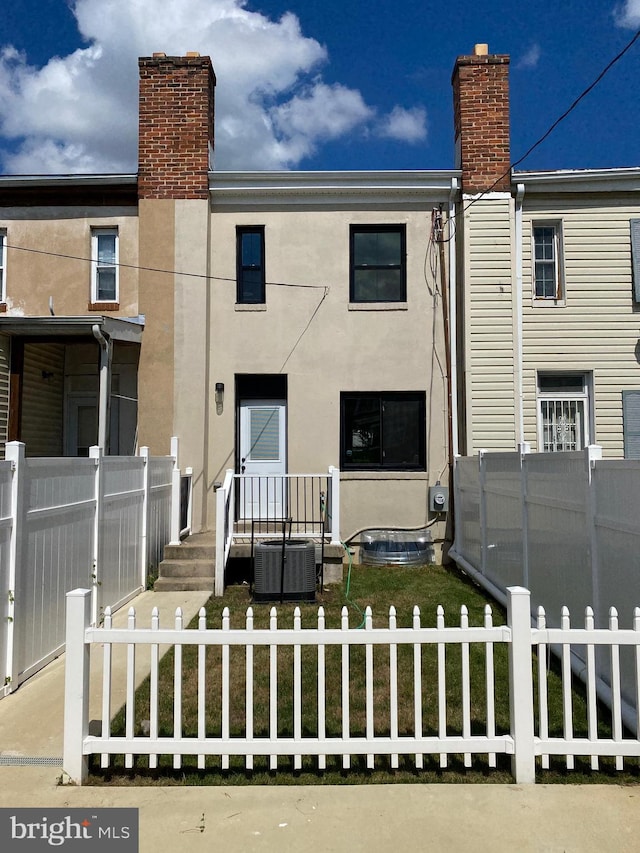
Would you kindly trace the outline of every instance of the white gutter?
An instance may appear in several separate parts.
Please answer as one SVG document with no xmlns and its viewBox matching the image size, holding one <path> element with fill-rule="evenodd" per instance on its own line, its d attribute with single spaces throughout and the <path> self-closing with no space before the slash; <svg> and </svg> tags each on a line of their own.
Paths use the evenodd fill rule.
<svg viewBox="0 0 640 853">
<path fill-rule="evenodd" d="M 523 274 L 522 270 L 523 262 L 523 239 L 522 206 L 525 190 L 524 183 L 518 183 L 516 188 L 515 207 L 515 248 L 516 298 L 515 302 L 516 308 L 515 339 L 515 376 L 516 392 L 515 396 L 516 410 L 516 448 L 524 443 L 524 410 L 523 387 Z"/>
<path fill-rule="evenodd" d="M 457 372 L 457 284 L 456 277 L 457 273 L 456 260 L 456 231 L 457 225 L 455 217 L 455 204 L 459 191 L 459 180 L 454 177 L 451 181 L 451 188 L 449 198 L 449 281 L 449 316 L 450 368 L 451 399 L 452 439 L 451 458 L 457 457 L 459 452 L 459 439 L 457 395 L 458 391 Z M 454 227 L 450 228 L 452 222 Z"/>
<path fill-rule="evenodd" d="M 99 398 L 98 445 L 106 455 L 108 444 L 111 375 L 112 347 L 111 340 L 104 336 L 98 324 L 94 324 L 91 331 L 99 344 L 100 348 Z"/>
</svg>

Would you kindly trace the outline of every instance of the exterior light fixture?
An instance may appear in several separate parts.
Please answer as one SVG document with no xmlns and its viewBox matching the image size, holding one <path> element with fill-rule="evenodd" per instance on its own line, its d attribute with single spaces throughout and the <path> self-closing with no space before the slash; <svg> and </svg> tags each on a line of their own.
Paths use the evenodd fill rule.
<svg viewBox="0 0 640 853">
<path fill-rule="evenodd" d="M 224 383 L 220 382 L 215 383 L 215 396 L 216 412 L 218 415 L 222 414 L 223 409 L 224 393 Z"/>
</svg>

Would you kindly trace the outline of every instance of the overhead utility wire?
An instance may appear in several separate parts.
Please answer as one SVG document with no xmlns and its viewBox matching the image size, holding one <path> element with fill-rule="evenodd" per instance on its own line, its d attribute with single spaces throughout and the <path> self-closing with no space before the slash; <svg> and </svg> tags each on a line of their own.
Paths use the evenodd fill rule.
<svg viewBox="0 0 640 853">
<path fill-rule="evenodd" d="M 463 214 L 474 204 L 490 191 L 507 176 L 535 150 L 576 107 L 585 96 L 589 94 L 608 72 L 630 49 L 640 37 L 640 28 L 627 44 L 607 65 L 596 78 L 572 103 L 567 109 L 548 129 L 520 158 L 510 164 L 508 169 L 486 190 L 485 190 L 467 204 L 462 211 Z"/>
<path fill-rule="evenodd" d="M 142 266 L 119 262 L 110 265 L 117 267 L 155 273 L 229 282 L 236 282 L 236 278 L 218 276 L 201 273 L 186 272 L 175 270 Z M 5 243 L 6 248 L 12 250 L 38 254 L 59 258 L 79 261 L 92 264 L 98 263 L 96 259 L 25 247 Z M 318 285 L 288 282 L 278 282 L 266 281 L 265 285 L 272 286 L 315 289 L 326 289 L 326 285 Z"/>
</svg>

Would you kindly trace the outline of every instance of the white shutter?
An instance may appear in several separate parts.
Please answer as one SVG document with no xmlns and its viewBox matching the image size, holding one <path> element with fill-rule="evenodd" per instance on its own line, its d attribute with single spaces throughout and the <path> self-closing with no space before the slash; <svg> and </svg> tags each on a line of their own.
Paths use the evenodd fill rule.
<svg viewBox="0 0 640 853">
<path fill-rule="evenodd" d="M 633 271 L 634 301 L 640 302 L 640 219 L 630 219 L 630 229 Z"/>
<path fill-rule="evenodd" d="M 640 391 L 630 391 L 622 391 L 623 407 L 624 453 L 625 459 L 640 459 Z"/>
</svg>

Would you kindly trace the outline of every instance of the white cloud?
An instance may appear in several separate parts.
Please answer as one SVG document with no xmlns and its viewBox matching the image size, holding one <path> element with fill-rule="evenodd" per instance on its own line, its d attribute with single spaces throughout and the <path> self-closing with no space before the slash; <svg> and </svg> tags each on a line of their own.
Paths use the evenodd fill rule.
<svg viewBox="0 0 640 853">
<path fill-rule="evenodd" d="M 365 103 L 359 91 L 337 84 L 327 85 L 319 75 L 321 67 L 329 61 L 325 46 L 302 34 L 298 17 L 288 12 L 276 21 L 246 8 L 246 0 L 76 0 L 73 10 L 87 47 L 51 60 L 40 70 L 30 65 L 26 57 L 8 46 L 0 50 L 0 134 L 13 143 L 3 162 L 4 170 L 15 173 L 101 172 L 136 170 L 138 57 L 161 51 L 174 56 L 196 50 L 212 57 L 218 83 L 216 89 L 216 166 L 223 169 L 246 168 L 266 169 L 295 167 L 324 141 L 376 126 L 376 110 Z M 381 122 L 390 137 L 411 142 L 424 137 L 424 111 L 396 109 Z"/>
<path fill-rule="evenodd" d="M 406 109 L 396 105 L 391 112 L 379 124 L 376 130 L 378 135 L 396 140 L 413 144 L 425 140 L 427 136 L 426 115 L 425 109 L 421 107 Z"/>
<path fill-rule="evenodd" d="M 528 69 L 535 68 L 538 64 L 541 54 L 540 46 L 535 42 L 522 56 L 517 63 L 517 68 L 522 69 Z"/>
<path fill-rule="evenodd" d="M 640 27 L 640 0 L 625 0 L 624 4 L 615 8 L 614 13 L 617 23 L 621 26 L 632 28 Z"/>
</svg>

